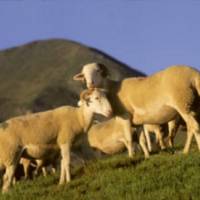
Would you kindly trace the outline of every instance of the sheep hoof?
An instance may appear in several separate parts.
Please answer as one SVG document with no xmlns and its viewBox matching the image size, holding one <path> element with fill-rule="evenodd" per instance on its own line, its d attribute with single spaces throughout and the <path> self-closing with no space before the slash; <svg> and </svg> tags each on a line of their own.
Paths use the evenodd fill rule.
<svg viewBox="0 0 200 200">
<path fill-rule="evenodd" d="M 151 156 L 147 155 L 145 156 L 145 160 L 149 159 L 150 157 Z"/>
<path fill-rule="evenodd" d="M 4 194 L 8 193 L 9 189 L 7 188 L 3 188 L 2 190 L 2 194 Z"/>
<path fill-rule="evenodd" d="M 188 155 L 188 151 L 183 151 L 184 156 L 185 155 Z"/>
</svg>

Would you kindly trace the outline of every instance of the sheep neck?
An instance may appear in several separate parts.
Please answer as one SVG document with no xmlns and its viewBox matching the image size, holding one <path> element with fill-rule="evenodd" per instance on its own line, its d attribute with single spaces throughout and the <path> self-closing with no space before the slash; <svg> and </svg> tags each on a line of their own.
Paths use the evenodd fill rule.
<svg viewBox="0 0 200 200">
<path fill-rule="evenodd" d="M 86 107 L 85 103 L 84 105 L 82 105 L 79 109 L 78 115 L 80 123 L 85 133 L 87 130 L 88 130 L 91 124 L 94 114 L 94 113 L 87 108 Z"/>
</svg>

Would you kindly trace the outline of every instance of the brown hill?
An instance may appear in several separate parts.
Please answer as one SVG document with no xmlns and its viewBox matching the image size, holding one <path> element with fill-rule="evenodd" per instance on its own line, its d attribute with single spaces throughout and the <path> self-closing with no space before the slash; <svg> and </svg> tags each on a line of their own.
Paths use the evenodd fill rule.
<svg viewBox="0 0 200 200">
<path fill-rule="evenodd" d="M 76 105 L 78 98 L 79 92 L 83 89 L 82 85 L 72 80 L 73 75 L 79 72 L 84 64 L 91 62 L 100 62 L 109 67 L 112 79 L 119 80 L 125 77 L 143 75 L 143 74 L 136 70 L 132 69 L 126 65 L 116 60 L 102 52 L 78 43 L 66 40 L 48 40 L 44 41 L 37 41 L 22 46 L 0 51 L 0 121 L 4 120 L 10 117 L 26 113 L 28 111 L 34 112 L 53 108 L 65 104 Z"/>
</svg>

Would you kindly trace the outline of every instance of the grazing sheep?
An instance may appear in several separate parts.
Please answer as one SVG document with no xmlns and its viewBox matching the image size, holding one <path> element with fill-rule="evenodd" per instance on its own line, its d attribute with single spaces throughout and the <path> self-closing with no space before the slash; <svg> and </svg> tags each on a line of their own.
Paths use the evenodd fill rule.
<svg viewBox="0 0 200 200">
<path fill-rule="evenodd" d="M 88 139 L 89 145 L 100 150 L 101 151 L 107 154 L 113 154 L 123 150 L 125 146 L 127 148 L 129 157 L 133 156 L 132 135 L 133 131 L 131 127 L 131 123 L 129 118 L 124 118 L 117 116 L 112 118 L 111 119 L 97 124 L 93 124 L 89 130 L 88 133 Z M 139 134 L 139 143 L 144 153 L 146 159 L 149 157 L 149 153 L 147 149 L 145 137 L 143 132 L 142 130 Z"/>
<path fill-rule="evenodd" d="M 48 156 L 52 149 L 57 146 L 60 150 L 61 158 L 61 174 L 59 183 L 63 184 L 70 181 L 70 149 L 73 141 L 77 135 L 83 132 L 86 132 L 90 125 L 91 124 L 94 113 L 102 114 L 107 117 L 111 115 L 112 109 L 103 91 L 99 89 L 90 89 L 81 93 L 80 97 L 83 102 L 82 106 L 78 107 L 67 106 L 63 106 L 56 109 L 14 118 L 8 120 L 1 124 L 0 133 L 0 152 L 6 152 L 0 155 L 0 167 L 6 169 L 3 178 L 3 184 L 2 191 L 5 192 L 9 189 L 13 179 L 15 169 L 21 157 L 24 157 L 38 159 L 42 159 Z"/>
<path fill-rule="evenodd" d="M 74 76 L 74 80 L 80 80 L 85 81 L 88 88 L 96 86 L 106 88 L 109 92 L 109 99 L 113 106 L 115 112 L 124 112 L 128 111 L 132 116 L 132 122 L 137 125 L 148 124 L 153 124 L 158 125 L 163 124 L 175 119 L 179 114 L 185 122 L 187 127 L 187 137 L 183 152 L 188 154 L 193 135 L 194 135 L 199 149 L 200 151 L 200 128 L 196 118 L 196 107 L 199 99 L 200 91 L 200 72 L 193 68 L 185 65 L 177 65 L 169 67 L 166 69 L 147 77 L 137 78 L 127 78 L 118 83 L 107 78 L 107 69 L 103 64 L 93 63 L 84 66 L 82 72 Z"/>
</svg>

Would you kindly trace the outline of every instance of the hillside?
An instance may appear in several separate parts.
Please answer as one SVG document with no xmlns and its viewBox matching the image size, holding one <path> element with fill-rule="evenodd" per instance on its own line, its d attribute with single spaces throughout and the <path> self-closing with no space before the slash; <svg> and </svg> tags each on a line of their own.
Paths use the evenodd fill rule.
<svg viewBox="0 0 200 200">
<path fill-rule="evenodd" d="M 45 41 L 37 41 L 22 46 L 0 51 L 0 89 L 0 121 L 4 120 L 12 116 L 20 115 L 29 111 L 35 112 L 38 111 L 45 110 L 67 104 L 74 105 L 77 101 L 79 92 L 83 89 L 82 85 L 72 80 L 73 75 L 80 71 L 83 65 L 90 62 L 100 62 L 108 66 L 113 80 L 119 80 L 125 77 L 143 75 L 143 74 L 136 70 L 131 69 L 126 65 L 116 60 L 102 52 L 92 48 L 71 41 L 63 40 L 47 40 Z"/>
<path fill-rule="evenodd" d="M 62 186 L 58 186 L 59 176 L 59 169 L 55 175 L 49 175 L 46 177 L 40 176 L 31 180 L 20 180 L 15 185 L 7 194 L 0 194 L 0 200 L 36 200 L 59 200 L 63 199 L 78 200 L 105 200 L 155 200 L 199 200 L 200 192 L 199 188 L 200 180 L 200 172 L 199 168 L 200 164 L 200 155 L 197 149 L 196 142 L 192 143 L 191 149 L 189 155 L 184 155 L 181 153 L 185 139 L 184 132 L 179 132 L 175 141 L 175 149 L 168 149 L 168 151 L 155 153 L 148 159 L 144 160 L 143 154 L 139 153 L 136 154 L 133 159 L 129 159 L 126 152 L 122 154 L 110 156 L 106 158 L 95 160 L 86 161 L 85 165 L 73 165 L 71 168 L 72 176 L 72 180 L 69 184 Z"/>
<path fill-rule="evenodd" d="M 58 186 L 59 174 L 53 175 L 48 175 L 46 178 L 41 176 L 33 180 L 16 182 L 18 183 L 14 186 L 8 194 L 4 195 L 0 194 L 0 200 L 27 200 L 59 200 L 63 199 L 78 200 L 100 200 L 104 199 L 109 200 L 152 200 L 156 199 L 161 200 L 199 200 L 200 192 L 199 188 L 200 172 L 199 168 L 200 164 L 200 153 L 195 150 L 187 156 L 179 153 L 175 154 L 165 153 L 161 153 L 157 155 L 153 155 L 149 160 L 144 160 L 140 154 L 131 160 L 127 158 L 127 155 L 119 155 L 96 161 L 90 161 L 85 166 L 72 169 L 73 179 L 68 185 L 62 186 Z"/>
</svg>

